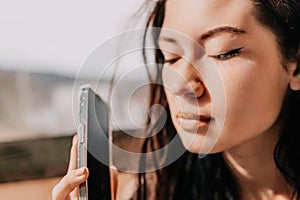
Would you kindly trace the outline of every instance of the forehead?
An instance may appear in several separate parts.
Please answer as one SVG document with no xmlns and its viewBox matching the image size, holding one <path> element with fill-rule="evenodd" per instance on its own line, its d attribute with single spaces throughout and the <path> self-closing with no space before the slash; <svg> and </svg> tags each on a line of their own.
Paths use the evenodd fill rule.
<svg viewBox="0 0 300 200">
<path fill-rule="evenodd" d="M 163 27 L 164 28 L 172 29 L 180 32 L 193 38 L 206 31 L 220 26 L 230 26 L 237 27 L 242 29 L 246 29 L 253 17 L 252 12 L 253 6 L 250 0 L 167 0 L 166 5 L 165 17 Z"/>
</svg>

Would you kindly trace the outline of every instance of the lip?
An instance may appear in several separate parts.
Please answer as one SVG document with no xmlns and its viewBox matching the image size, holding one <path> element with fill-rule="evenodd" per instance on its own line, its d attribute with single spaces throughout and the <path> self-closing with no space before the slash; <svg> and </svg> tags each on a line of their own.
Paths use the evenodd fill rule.
<svg viewBox="0 0 300 200">
<path fill-rule="evenodd" d="M 193 132 L 197 132 L 201 130 L 206 129 L 210 123 L 213 119 L 210 115 L 204 114 L 200 115 L 188 112 L 181 112 L 176 115 L 177 120 L 178 118 L 179 120 L 179 122 L 182 128 L 187 131 Z"/>
<path fill-rule="evenodd" d="M 209 115 L 198 115 L 193 113 L 187 112 L 181 112 L 177 114 L 176 117 L 179 118 L 185 119 L 188 120 L 192 120 L 207 121 L 211 121 L 213 118 Z"/>
</svg>

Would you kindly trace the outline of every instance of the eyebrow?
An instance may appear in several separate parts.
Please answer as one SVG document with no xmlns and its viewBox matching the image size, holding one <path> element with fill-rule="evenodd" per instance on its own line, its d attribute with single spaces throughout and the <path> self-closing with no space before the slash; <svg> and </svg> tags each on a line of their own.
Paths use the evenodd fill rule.
<svg viewBox="0 0 300 200">
<path fill-rule="evenodd" d="M 241 29 L 229 26 L 221 26 L 223 27 L 218 27 L 208 31 L 205 33 L 201 35 L 200 40 L 203 41 L 209 38 L 214 36 L 215 35 L 220 33 L 224 33 L 225 31 L 225 33 L 240 34 L 245 34 L 246 32 L 246 31 Z"/>
<path fill-rule="evenodd" d="M 224 33 L 241 34 L 245 34 L 246 32 L 246 31 L 241 29 L 229 26 L 222 26 L 210 30 L 206 32 L 200 36 L 200 41 L 203 41 L 220 33 Z M 176 39 L 165 36 L 161 36 L 158 40 L 158 42 L 160 41 L 164 41 L 172 43 L 177 43 Z"/>
<path fill-rule="evenodd" d="M 177 41 L 177 40 L 173 38 L 165 36 L 160 36 L 158 39 L 158 44 L 160 41 L 164 41 L 170 43 L 175 43 L 176 45 Z"/>
</svg>

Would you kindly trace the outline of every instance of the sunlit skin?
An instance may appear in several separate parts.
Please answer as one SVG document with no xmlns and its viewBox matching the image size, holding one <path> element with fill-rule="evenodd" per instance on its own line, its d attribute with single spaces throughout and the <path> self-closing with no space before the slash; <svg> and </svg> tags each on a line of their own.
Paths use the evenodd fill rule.
<svg viewBox="0 0 300 200">
<path fill-rule="evenodd" d="M 170 108 L 172 120 L 186 148 L 190 151 L 196 153 L 201 153 L 201 148 L 206 136 L 211 140 L 215 139 L 207 136 L 207 127 L 200 121 L 195 125 L 195 119 L 191 119 L 189 125 L 188 118 L 182 117 L 180 113 L 192 113 L 198 115 L 211 115 L 213 106 L 211 99 L 215 94 L 210 93 L 211 90 L 207 84 L 206 78 L 214 76 L 206 74 L 210 70 L 205 70 L 204 59 L 211 59 L 218 71 L 223 82 L 226 102 L 216 102 L 225 105 L 226 115 L 223 128 L 216 144 L 210 153 L 224 152 L 225 158 L 242 185 L 242 191 L 248 199 L 256 197 L 265 198 L 286 197 L 286 187 L 281 187 L 285 183 L 277 172 L 272 158 L 272 154 L 280 129 L 280 125 L 277 120 L 280 112 L 287 87 L 295 80 L 292 73 L 296 66 L 294 62 L 285 62 L 287 70 L 284 69 L 282 64 L 284 61 L 277 45 L 276 38 L 270 29 L 258 22 L 253 13 L 253 6 L 251 1 L 229 0 L 222 1 L 218 0 L 167 0 L 163 28 L 180 32 L 195 41 L 202 46 L 205 53 L 201 57 L 194 46 L 185 44 L 183 39 L 168 35 L 166 31 L 162 31 L 159 40 L 159 44 L 162 49 L 169 49 L 163 51 L 166 70 L 163 71 L 163 81 L 166 87 L 165 91 Z M 208 125 L 214 127 L 221 119 L 217 114 Z M 197 97 L 197 103 L 191 103 L 192 93 Z M 194 126 L 199 127 L 196 132 Z"/>
<path fill-rule="evenodd" d="M 287 88 L 289 87 L 293 90 L 300 90 L 300 75 L 292 75 L 297 66 L 297 62 L 287 61 L 282 57 L 274 33 L 267 27 L 259 23 L 253 12 L 255 8 L 250 0 L 167 0 L 163 29 L 158 40 L 158 44 L 163 51 L 165 62 L 163 70 L 163 81 L 173 123 L 186 149 L 194 153 L 214 153 L 221 152 L 233 175 L 237 181 L 242 199 L 290 199 L 292 188 L 287 184 L 275 165 L 273 158 L 274 147 L 281 129 L 278 117 L 280 113 Z M 76 169 L 76 162 L 76 136 L 71 151 L 69 171 L 55 187 L 52 192 L 53 200 L 63 200 L 78 196 L 75 188 L 88 179 L 88 168 Z M 124 196 L 120 196 L 116 199 L 124 199 Z M 210 144 L 211 149 L 207 148 L 206 144 Z"/>
</svg>

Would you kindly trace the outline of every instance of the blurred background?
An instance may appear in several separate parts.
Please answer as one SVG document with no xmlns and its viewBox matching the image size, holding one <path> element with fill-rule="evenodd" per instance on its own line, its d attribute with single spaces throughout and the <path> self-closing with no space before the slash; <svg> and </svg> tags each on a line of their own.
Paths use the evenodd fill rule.
<svg viewBox="0 0 300 200">
<path fill-rule="evenodd" d="M 52 188 L 66 171 L 69 157 L 69 149 L 71 145 L 71 139 L 76 131 L 73 114 L 74 83 L 83 63 L 93 50 L 113 36 L 123 31 L 138 27 L 143 27 L 148 12 L 141 12 L 138 17 L 134 15 L 145 2 L 141 0 L 89 0 L 85 1 L 73 0 L 60 1 L 56 0 L 47 1 L 33 0 L 11 0 L 0 2 L 0 114 L 0 199 L 51 199 L 51 192 Z M 116 90 L 115 94 L 120 101 L 119 125 L 114 124 L 114 132 L 119 139 L 119 144 L 127 144 L 128 136 L 122 136 L 122 129 L 136 129 L 128 122 L 126 111 L 121 111 L 123 100 L 127 100 L 127 94 L 126 89 L 145 81 L 146 77 L 139 72 L 131 74 L 129 79 L 121 83 L 122 87 Z M 140 119 L 139 123 L 143 122 L 145 113 L 141 112 L 146 107 L 144 103 L 147 99 L 146 88 L 142 87 L 133 98 L 133 104 L 130 108 L 133 114 L 132 119 Z M 112 73 L 108 73 L 100 81 L 100 86 L 97 91 L 103 98 L 107 99 Z M 99 84 L 98 80 L 93 77 L 85 76 L 80 78 L 79 83 Z M 139 56 L 134 56 L 133 60 L 123 62 L 123 69 L 131 68 L 134 59 L 140 60 Z"/>
</svg>

